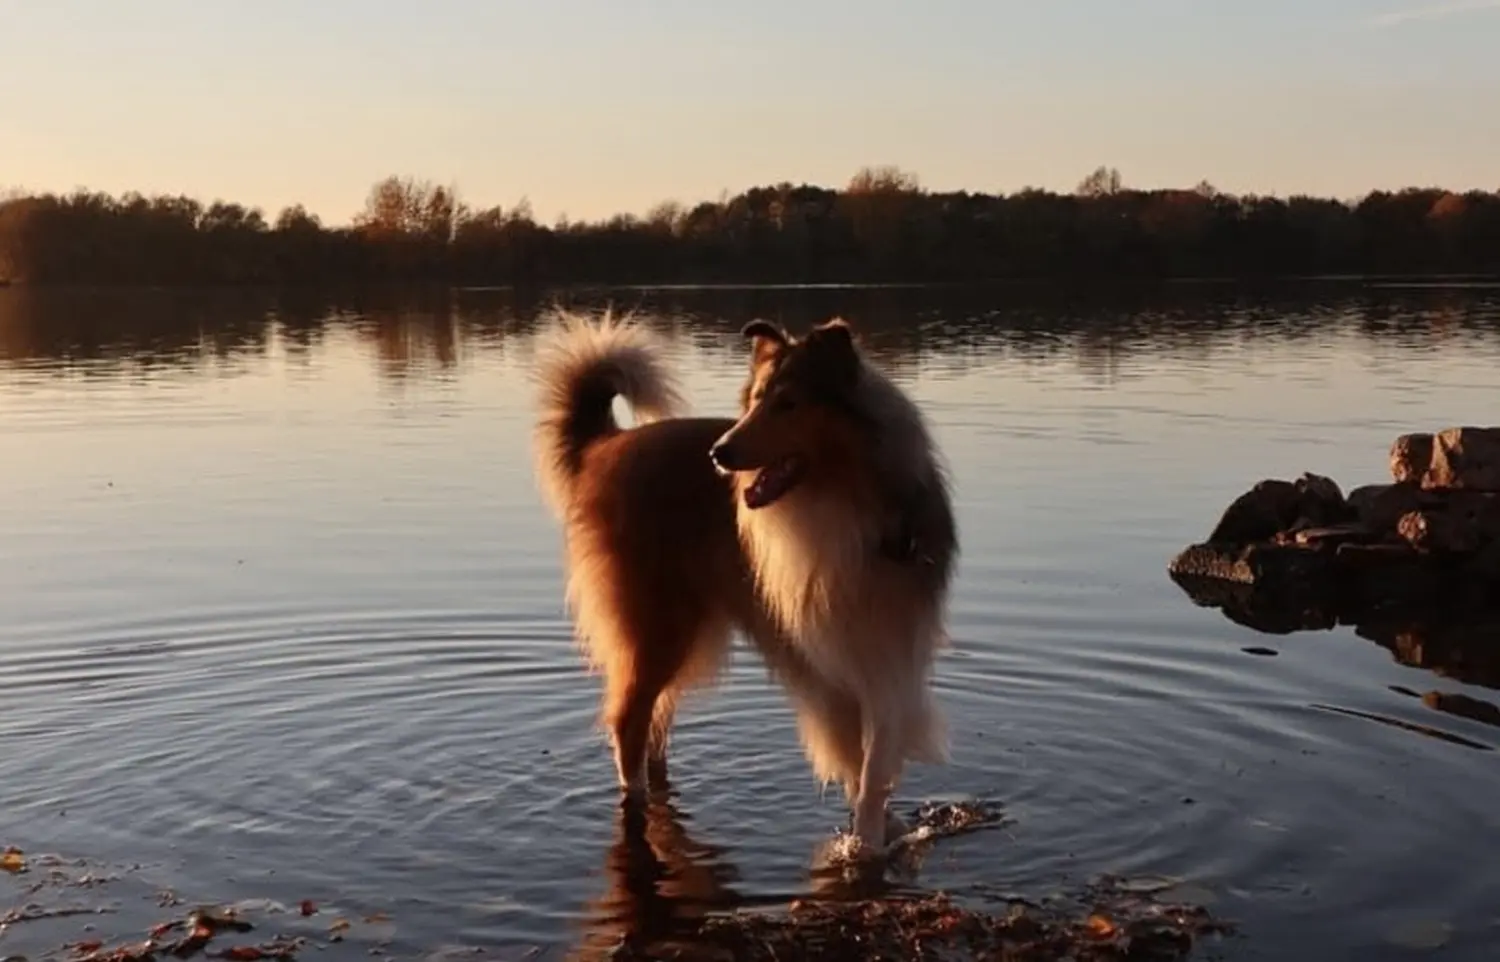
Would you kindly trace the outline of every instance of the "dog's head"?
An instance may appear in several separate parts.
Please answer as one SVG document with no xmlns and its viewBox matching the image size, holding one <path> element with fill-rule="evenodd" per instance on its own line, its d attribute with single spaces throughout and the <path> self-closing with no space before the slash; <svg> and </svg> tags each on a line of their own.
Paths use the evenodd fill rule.
<svg viewBox="0 0 1500 962">
<path fill-rule="evenodd" d="M 741 488 L 745 505 L 753 509 L 769 506 L 846 454 L 858 409 L 855 397 L 863 365 L 850 326 L 839 318 L 815 327 L 801 339 L 766 321 L 751 321 L 741 333 L 752 342 L 751 371 L 741 397 L 742 414 L 734 426 L 719 438 L 709 454 L 716 468 L 723 474 L 755 473 Z"/>
</svg>

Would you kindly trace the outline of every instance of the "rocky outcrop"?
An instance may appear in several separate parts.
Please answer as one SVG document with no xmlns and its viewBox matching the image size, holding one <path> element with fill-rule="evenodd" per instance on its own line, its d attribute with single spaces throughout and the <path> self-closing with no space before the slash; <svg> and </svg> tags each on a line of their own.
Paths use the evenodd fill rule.
<svg viewBox="0 0 1500 962">
<path fill-rule="evenodd" d="M 1293 481 L 1263 480 L 1232 502 L 1205 542 L 1188 547 L 1169 563 L 1169 572 L 1177 582 L 1219 583 L 1254 587 L 1277 596 L 1270 609 L 1321 612 L 1330 619 L 1396 608 L 1441 605 L 1466 609 L 1500 609 L 1500 428 L 1457 427 L 1432 434 L 1410 434 L 1397 439 L 1390 452 L 1392 483 L 1357 487 L 1345 495 L 1332 479 L 1308 473 Z M 1211 587 L 1200 583 L 1199 592 L 1214 593 Z"/>
</svg>

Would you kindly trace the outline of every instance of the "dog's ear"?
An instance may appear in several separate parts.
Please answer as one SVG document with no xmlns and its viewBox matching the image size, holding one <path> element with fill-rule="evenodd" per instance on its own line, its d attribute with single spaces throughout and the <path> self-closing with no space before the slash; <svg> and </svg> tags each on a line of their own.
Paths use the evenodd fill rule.
<svg viewBox="0 0 1500 962">
<path fill-rule="evenodd" d="M 854 329 L 847 321 L 839 317 L 835 317 L 813 328 L 808 336 L 809 341 L 815 339 L 831 343 L 839 342 L 841 347 L 846 347 L 852 350 L 855 339 Z"/>
<path fill-rule="evenodd" d="M 742 336 L 752 341 L 752 363 L 758 365 L 787 346 L 790 339 L 785 331 L 768 321 L 758 318 L 746 324 L 741 331 Z"/>
<path fill-rule="evenodd" d="M 804 340 L 808 347 L 814 351 L 819 360 L 819 365 L 841 386 L 851 386 L 857 378 L 860 366 L 853 328 L 841 318 L 835 318 L 813 328 Z"/>
</svg>

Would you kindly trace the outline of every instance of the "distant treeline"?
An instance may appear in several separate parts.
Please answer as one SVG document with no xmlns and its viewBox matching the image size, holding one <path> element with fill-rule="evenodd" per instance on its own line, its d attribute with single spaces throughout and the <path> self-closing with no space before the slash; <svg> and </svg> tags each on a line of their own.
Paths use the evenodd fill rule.
<svg viewBox="0 0 1500 962">
<path fill-rule="evenodd" d="M 1431 187 L 1372 192 L 1356 202 L 1314 197 L 1231 196 L 1203 183 L 1192 189 L 1140 190 L 1125 188 L 1117 171 L 1100 167 L 1069 194 L 1030 189 L 1007 195 L 925 191 L 911 175 L 894 168 L 866 168 L 841 189 L 789 184 L 754 188 L 727 199 L 689 207 L 666 202 L 643 217 L 621 214 L 601 222 L 538 224 L 524 201 L 513 207 L 471 208 L 451 188 L 394 176 L 373 186 L 363 209 L 349 226 L 326 226 L 300 206 L 288 207 L 269 222 L 261 211 L 232 203 L 127 194 L 16 195 L 0 200 L 0 279 L 43 284 L 141 284 L 385 282 L 541 285 L 581 283 L 762 282 L 919 282 L 1067 278 L 1255 277 L 1342 274 L 1500 274 L 1500 192 L 1456 193 Z"/>
</svg>

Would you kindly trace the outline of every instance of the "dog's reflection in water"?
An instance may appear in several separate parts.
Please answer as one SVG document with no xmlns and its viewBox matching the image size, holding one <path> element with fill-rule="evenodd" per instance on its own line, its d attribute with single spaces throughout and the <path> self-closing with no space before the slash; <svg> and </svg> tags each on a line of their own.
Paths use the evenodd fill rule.
<svg viewBox="0 0 1500 962">
<path fill-rule="evenodd" d="M 694 840 L 683 824 L 689 819 L 677 807 L 663 781 L 655 783 L 644 805 L 627 803 L 617 810 L 615 836 L 604 861 L 605 891 L 587 907 L 581 938 L 571 957 L 580 961 L 612 959 L 623 945 L 638 949 L 672 946 L 690 950 L 692 933 L 708 914 L 741 908 L 783 905 L 790 899 L 771 896 L 747 897 L 732 886 L 739 876 L 720 847 Z M 811 860 L 808 895 L 818 900 L 849 901 L 880 898 L 894 891 L 887 870 L 914 872 L 920 861 L 911 851 L 889 860 L 847 858 L 845 838 L 818 842 Z"/>
<path fill-rule="evenodd" d="M 708 913 L 735 908 L 744 900 L 729 884 L 737 880 L 737 873 L 722 857 L 722 849 L 694 840 L 683 826 L 686 818 L 672 801 L 669 789 L 657 784 L 643 804 L 625 803 L 617 812 L 615 838 L 604 861 L 605 892 L 589 906 L 581 941 L 571 957 L 582 960 L 611 958 L 622 944 L 642 947 L 672 941 L 691 932 Z"/>
</svg>

